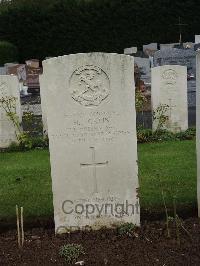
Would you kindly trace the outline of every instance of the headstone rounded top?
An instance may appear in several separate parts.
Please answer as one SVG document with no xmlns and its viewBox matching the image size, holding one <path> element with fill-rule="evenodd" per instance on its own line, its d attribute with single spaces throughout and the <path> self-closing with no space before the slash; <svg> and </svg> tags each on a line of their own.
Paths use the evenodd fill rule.
<svg viewBox="0 0 200 266">
<path fill-rule="evenodd" d="M 107 56 L 108 58 L 108 56 L 112 57 L 110 56 L 118 57 L 122 57 L 124 58 L 133 60 L 133 57 L 129 55 L 124 54 L 112 53 L 96 52 L 92 52 L 90 53 L 80 53 L 65 55 L 60 56 L 56 57 L 53 57 L 43 60 L 43 64 L 54 63 L 56 62 L 54 61 L 60 61 L 64 59 L 64 58 L 75 57 L 79 56 L 80 57 L 85 56 L 92 57 L 103 56 L 101 57 Z"/>
<path fill-rule="evenodd" d="M 178 65 L 163 65 L 161 66 L 157 66 L 152 68 L 152 69 L 156 69 L 165 70 L 163 69 L 169 70 L 173 70 L 178 69 L 178 70 L 182 68 L 183 69 L 187 69 L 187 67 L 186 66 Z"/>
</svg>

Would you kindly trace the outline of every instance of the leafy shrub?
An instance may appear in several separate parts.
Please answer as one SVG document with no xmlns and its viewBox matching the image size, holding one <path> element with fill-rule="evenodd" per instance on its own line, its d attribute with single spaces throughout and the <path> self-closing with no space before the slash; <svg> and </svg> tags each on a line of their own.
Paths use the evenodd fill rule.
<svg viewBox="0 0 200 266">
<path fill-rule="evenodd" d="M 195 138 L 196 134 L 196 129 L 194 128 L 191 128 L 187 129 L 188 130 L 182 132 L 176 133 L 176 138 L 180 139 L 181 140 L 190 140 Z"/>
<path fill-rule="evenodd" d="M 21 151 L 21 149 L 18 143 L 14 142 L 12 142 L 7 149 L 2 150 L 4 151 L 11 152 Z"/>
<path fill-rule="evenodd" d="M 137 131 L 137 139 L 138 143 L 153 142 L 165 141 L 176 140 L 191 140 L 195 138 L 196 134 L 196 129 L 194 128 L 189 128 L 188 130 L 179 132 L 180 133 L 173 133 L 169 131 L 165 130 L 161 130 L 153 131 L 150 129 L 146 129 L 138 128 Z"/>
<path fill-rule="evenodd" d="M 4 65 L 6 63 L 10 62 L 14 62 L 18 61 L 18 50 L 16 46 L 9 42 L 5 41 L 0 41 L 0 65 Z"/>
<path fill-rule="evenodd" d="M 28 112 L 24 112 L 23 117 L 23 127 L 25 132 L 31 137 L 38 135 L 42 136 L 43 134 L 43 125 L 41 119 L 37 116 L 35 116 L 33 112 L 27 111 Z"/>
<path fill-rule="evenodd" d="M 48 148 L 49 143 L 48 141 L 48 137 L 33 137 L 31 138 L 24 133 L 22 133 L 19 138 L 20 142 L 18 143 L 13 141 L 7 149 L 2 149 L 2 151 L 14 152 L 19 151 L 27 151 L 33 149 L 42 148 L 40 149 Z"/>
<path fill-rule="evenodd" d="M 61 247 L 59 252 L 60 256 L 64 257 L 67 263 L 72 263 L 76 261 L 79 257 L 80 255 L 84 255 L 85 254 L 84 250 L 82 246 L 78 244 L 66 244 L 68 245 L 64 245 Z"/>
<path fill-rule="evenodd" d="M 137 131 L 137 139 L 138 143 L 143 143 L 148 142 L 151 138 L 153 133 L 151 129 L 146 129 L 138 128 Z"/>
<path fill-rule="evenodd" d="M 155 130 L 159 131 L 164 129 L 168 120 L 169 120 L 169 118 L 167 114 L 168 109 L 169 111 L 169 106 L 165 104 L 160 104 L 153 112 L 153 119 L 157 124 L 157 129 Z"/>
</svg>

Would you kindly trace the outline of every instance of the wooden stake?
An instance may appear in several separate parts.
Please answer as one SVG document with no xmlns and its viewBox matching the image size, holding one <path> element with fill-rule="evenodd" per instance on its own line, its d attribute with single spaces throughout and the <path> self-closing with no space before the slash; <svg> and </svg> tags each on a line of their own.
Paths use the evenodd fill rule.
<svg viewBox="0 0 200 266">
<path fill-rule="evenodd" d="M 19 210 L 17 204 L 16 206 L 16 211 L 17 225 L 17 231 L 18 243 L 18 247 L 21 248 L 21 244 L 20 229 L 19 214 Z"/>
<path fill-rule="evenodd" d="M 21 235 L 22 239 L 21 240 L 21 245 L 23 248 L 24 242 L 24 227 L 23 214 L 23 207 L 21 207 Z"/>
</svg>

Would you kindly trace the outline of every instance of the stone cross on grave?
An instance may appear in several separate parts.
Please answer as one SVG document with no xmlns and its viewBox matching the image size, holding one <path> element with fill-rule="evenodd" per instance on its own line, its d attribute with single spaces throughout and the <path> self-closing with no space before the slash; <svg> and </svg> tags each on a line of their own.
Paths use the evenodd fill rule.
<svg viewBox="0 0 200 266">
<path fill-rule="evenodd" d="M 102 162 L 96 162 L 96 160 L 95 155 L 96 155 L 95 151 L 95 147 L 90 147 L 92 154 L 92 159 L 91 163 L 81 163 L 80 166 L 83 167 L 91 167 L 93 171 L 94 187 L 94 193 L 97 193 L 98 191 L 97 181 L 96 170 L 97 167 L 106 166 L 108 165 L 108 161 Z"/>
<path fill-rule="evenodd" d="M 183 26 L 187 26 L 188 24 L 181 23 L 181 17 L 179 17 L 179 23 L 178 24 L 174 24 L 179 27 L 179 43 L 182 44 L 182 28 Z"/>
<path fill-rule="evenodd" d="M 176 105 L 172 105 L 172 99 L 167 99 L 169 100 L 169 104 L 170 116 L 171 118 L 172 108 L 175 107 L 176 107 Z"/>
</svg>

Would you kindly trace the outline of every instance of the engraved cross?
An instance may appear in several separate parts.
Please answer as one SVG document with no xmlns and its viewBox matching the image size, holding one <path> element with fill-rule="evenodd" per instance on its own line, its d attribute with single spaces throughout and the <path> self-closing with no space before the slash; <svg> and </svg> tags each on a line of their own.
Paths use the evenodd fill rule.
<svg viewBox="0 0 200 266">
<path fill-rule="evenodd" d="M 92 152 L 92 162 L 90 163 L 81 163 L 80 166 L 83 167 L 92 167 L 93 172 L 94 184 L 94 193 L 97 193 L 98 191 L 97 180 L 96 169 L 97 167 L 106 166 L 108 165 L 108 161 L 102 162 L 96 162 L 96 160 L 95 155 L 96 155 L 95 151 L 95 147 L 90 147 L 90 148 Z"/>
</svg>

